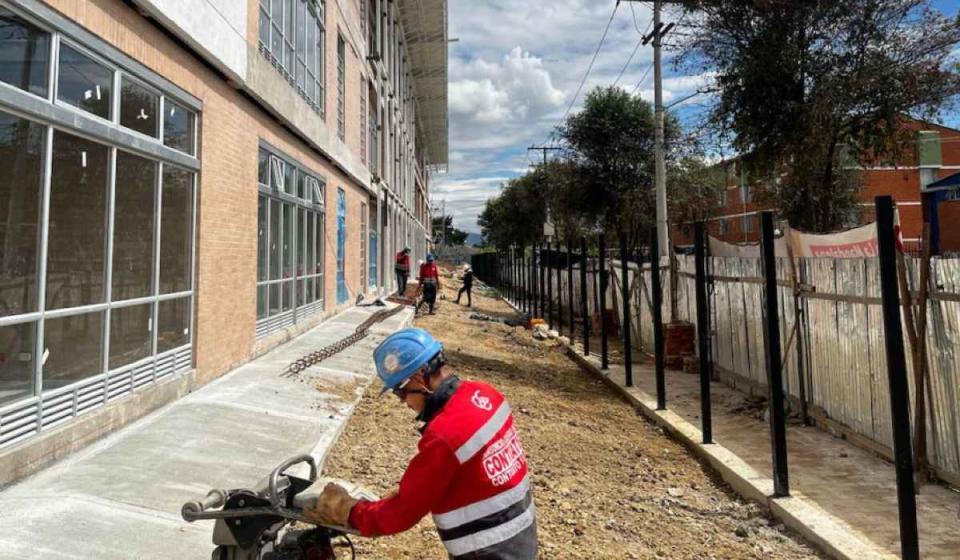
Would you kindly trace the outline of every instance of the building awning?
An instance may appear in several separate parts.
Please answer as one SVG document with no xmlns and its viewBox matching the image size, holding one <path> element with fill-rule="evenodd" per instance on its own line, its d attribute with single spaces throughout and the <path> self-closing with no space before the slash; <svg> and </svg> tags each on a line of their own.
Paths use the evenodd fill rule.
<svg viewBox="0 0 960 560">
<path fill-rule="evenodd" d="M 447 92 L 448 70 L 447 0 L 399 0 L 398 5 L 407 51 L 411 59 L 410 64 L 417 115 L 417 123 L 423 144 L 426 165 L 435 168 L 445 168 L 448 162 L 448 99 Z"/>
<path fill-rule="evenodd" d="M 921 191 L 925 192 L 930 192 L 944 190 L 960 189 L 960 173 L 956 173 L 946 177 L 928 185 Z"/>
</svg>

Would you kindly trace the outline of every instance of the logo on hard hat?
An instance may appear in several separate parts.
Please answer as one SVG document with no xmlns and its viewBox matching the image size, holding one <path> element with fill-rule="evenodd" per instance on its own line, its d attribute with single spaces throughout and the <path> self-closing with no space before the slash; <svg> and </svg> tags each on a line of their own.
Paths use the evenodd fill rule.
<svg viewBox="0 0 960 560">
<path fill-rule="evenodd" d="M 384 366 L 387 371 L 392 373 L 396 371 L 400 367 L 400 363 L 398 355 L 396 353 L 392 353 L 387 355 L 384 361 Z"/>
</svg>

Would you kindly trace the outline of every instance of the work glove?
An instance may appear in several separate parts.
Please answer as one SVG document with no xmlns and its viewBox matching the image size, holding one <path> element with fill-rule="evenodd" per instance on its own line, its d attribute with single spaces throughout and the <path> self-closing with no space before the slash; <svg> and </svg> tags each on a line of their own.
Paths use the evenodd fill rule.
<svg viewBox="0 0 960 560">
<path fill-rule="evenodd" d="M 349 516 L 353 507 L 359 500 L 352 497 L 343 487 L 331 482 L 326 485 L 321 493 L 316 499 L 305 505 L 302 513 L 312 522 L 319 525 L 349 527 Z"/>
</svg>

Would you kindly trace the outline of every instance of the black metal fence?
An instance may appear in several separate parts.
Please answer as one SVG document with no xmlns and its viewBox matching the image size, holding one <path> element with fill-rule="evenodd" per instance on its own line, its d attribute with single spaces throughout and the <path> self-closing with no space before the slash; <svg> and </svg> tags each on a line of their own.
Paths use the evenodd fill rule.
<svg viewBox="0 0 960 560">
<path fill-rule="evenodd" d="M 472 256 L 476 277 L 496 289 L 517 310 L 529 316 L 542 318 L 573 344 L 580 342 L 583 355 L 590 355 L 594 326 L 599 329 L 601 369 L 609 369 L 609 316 L 619 318 L 624 358 L 624 379 L 627 386 L 633 385 L 631 353 L 634 329 L 629 278 L 632 269 L 639 278 L 649 269 L 652 284 L 649 289 L 656 377 L 657 409 L 668 407 L 664 374 L 664 341 L 661 261 L 618 248 L 619 265 L 609 264 L 605 237 L 601 234 L 594 239 L 581 238 L 577 244 L 536 244 Z M 880 253 L 879 266 L 891 425 L 897 480 L 902 558 L 913 560 L 919 557 L 910 419 L 910 392 L 902 333 L 893 220 L 893 200 L 889 197 L 876 197 Z M 778 280 L 778 263 L 774 253 L 773 215 L 765 212 L 761 216 L 761 298 L 759 302 L 763 317 L 763 353 L 770 412 L 769 417 L 775 497 L 790 496 L 785 419 L 784 367 L 781 344 L 782 280 Z M 694 282 L 700 386 L 700 418 L 703 443 L 713 443 L 710 384 L 715 374 L 711 346 L 711 325 L 716 319 L 710 308 L 710 290 L 715 278 L 708 265 L 706 231 L 703 222 L 694 226 Z M 620 299 L 622 312 L 606 307 L 611 278 L 610 269 L 620 267 L 619 295 L 609 292 Z M 656 247 L 656 231 L 651 231 L 651 247 Z"/>
</svg>

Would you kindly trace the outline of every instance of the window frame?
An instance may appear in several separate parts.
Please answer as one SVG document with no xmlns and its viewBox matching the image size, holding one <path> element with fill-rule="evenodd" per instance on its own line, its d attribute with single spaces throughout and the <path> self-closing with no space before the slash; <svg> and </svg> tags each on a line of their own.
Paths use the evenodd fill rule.
<svg viewBox="0 0 960 560">
<path fill-rule="evenodd" d="M 325 68 L 326 0 L 261 0 L 258 4 L 258 50 L 277 70 L 321 118 L 325 118 Z M 280 19 L 279 24 L 274 17 L 274 6 L 279 3 Z M 274 41 L 278 41 L 279 52 L 275 52 Z M 297 73 L 303 68 L 302 77 Z M 262 36 L 264 31 L 268 33 L 267 37 Z"/>
<path fill-rule="evenodd" d="M 323 257 L 323 244 L 316 241 L 324 239 L 326 228 L 324 192 L 325 181 L 323 175 L 261 140 L 258 158 L 261 151 L 267 154 L 269 164 L 268 183 L 258 182 L 258 231 L 260 203 L 265 201 L 265 240 L 266 254 L 263 258 L 266 273 L 263 281 L 257 276 L 255 301 L 257 337 L 261 338 L 288 324 L 295 324 L 324 310 L 326 306 L 324 295 L 326 266 Z M 304 267 L 310 262 L 305 251 L 309 244 L 305 237 L 309 220 L 313 222 L 315 270 L 308 273 Z M 294 192 L 286 191 L 286 169 L 294 169 Z M 314 282 L 313 300 L 307 302 L 304 281 Z M 289 252 L 291 256 L 291 276 L 285 276 L 283 270 Z M 288 208 L 293 225 L 286 224 L 284 208 Z M 271 273 L 274 258 L 278 258 L 276 279 Z M 304 184 L 303 193 L 295 187 L 302 175 Z M 287 285 L 292 286 L 289 292 L 292 302 L 286 303 Z M 276 256 L 272 249 L 275 241 L 280 245 Z M 292 237 L 287 242 L 285 252 L 283 240 L 288 234 Z M 258 266 L 261 258 L 258 240 Z M 279 240 L 273 240 L 276 232 L 281 236 Z M 274 296 L 279 297 L 279 303 L 274 305 Z M 304 247 L 299 246 L 303 234 Z M 264 315 L 260 315 L 261 308 L 265 310 Z"/>
<path fill-rule="evenodd" d="M 192 366 L 194 337 L 193 323 L 196 283 L 197 188 L 200 166 L 198 157 L 162 145 L 162 114 L 164 99 L 172 99 L 194 116 L 193 142 L 195 147 L 203 106 L 199 100 L 77 24 L 40 2 L 4 4 L 5 9 L 49 36 L 45 97 L 6 83 L 0 83 L 0 108 L 5 114 L 34 123 L 42 128 L 42 179 L 37 188 L 41 206 L 38 224 L 37 307 L 30 312 L 0 317 L 0 326 L 30 325 L 35 335 L 30 351 L 33 356 L 42 356 L 47 348 L 44 341 L 46 320 L 93 315 L 99 315 L 100 360 L 98 369 L 84 372 L 82 377 L 52 389 L 45 383 L 44 360 L 33 359 L 33 383 L 29 394 L 1 404 L 0 413 L 22 406 L 26 403 L 65 394 L 131 372 L 136 368 L 155 373 L 146 381 L 156 381 L 157 376 L 183 370 L 182 353 L 187 355 L 186 366 Z M 95 303 L 48 309 L 47 302 L 51 183 L 54 155 L 52 150 L 55 132 L 77 137 L 105 146 L 107 153 L 107 197 L 104 216 L 104 258 L 103 299 Z M 120 151 L 155 163 L 152 254 L 144 257 L 150 268 L 152 284 L 148 295 L 116 301 L 113 284 L 116 196 Z M 162 174 L 165 165 L 176 165 L 191 174 L 191 194 L 187 201 L 190 249 L 186 257 L 189 269 L 188 290 L 167 294 L 159 294 L 160 203 Z M 63 44 L 111 72 L 108 119 L 59 99 L 61 48 Z M 129 364 L 110 368 L 112 310 L 146 304 L 151 307 L 150 336 L 150 354 Z M 162 374 L 161 357 L 168 353 L 157 352 L 157 311 L 160 301 L 183 300 L 189 311 L 189 326 L 185 344 L 168 352 L 176 357 L 177 365 Z M 120 99 L 124 79 L 158 96 L 158 138 L 120 125 Z M 38 421 L 37 431 L 43 431 L 44 421 Z"/>
</svg>

